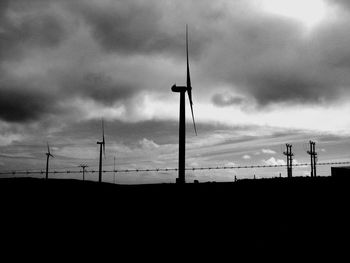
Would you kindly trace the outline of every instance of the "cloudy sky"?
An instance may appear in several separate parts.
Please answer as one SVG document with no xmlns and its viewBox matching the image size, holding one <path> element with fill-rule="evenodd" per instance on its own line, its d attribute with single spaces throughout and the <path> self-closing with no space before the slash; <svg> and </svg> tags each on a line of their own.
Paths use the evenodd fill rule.
<svg viewBox="0 0 350 263">
<path fill-rule="evenodd" d="M 315 139 L 320 161 L 350 161 L 350 42 L 350 2 L 343 0 L 216 0 L 194 0 L 190 1 L 164 0 L 0 0 L 0 170 L 45 169 L 46 142 L 50 143 L 55 158 L 51 162 L 52 169 L 74 168 L 85 162 L 93 169 L 97 169 L 99 149 L 96 143 L 101 137 L 101 118 L 105 118 L 106 142 L 105 169 L 112 168 L 116 156 L 116 168 L 152 168 L 177 167 L 179 96 L 169 91 L 172 84 L 185 84 L 185 25 L 189 24 L 189 46 L 194 108 L 198 131 L 196 137 L 191 124 L 190 110 L 187 106 L 187 167 L 259 164 L 285 164 L 283 153 L 285 143 L 292 143 L 296 162 L 307 162 L 309 158 L 306 152 L 308 140 Z M 232 180 L 233 175 L 248 177 L 255 173 L 260 176 L 275 176 L 280 173 L 285 174 L 285 169 L 189 173 L 190 180 Z M 118 180 L 123 183 L 175 181 L 176 174 L 149 174 L 119 175 Z M 294 170 L 298 176 L 309 172 L 308 166 Z M 324 175 L 329 174 L 330 167 L 319 168 Z M 97 175 L 89 174 L 91 180 Z"/>
</svg>

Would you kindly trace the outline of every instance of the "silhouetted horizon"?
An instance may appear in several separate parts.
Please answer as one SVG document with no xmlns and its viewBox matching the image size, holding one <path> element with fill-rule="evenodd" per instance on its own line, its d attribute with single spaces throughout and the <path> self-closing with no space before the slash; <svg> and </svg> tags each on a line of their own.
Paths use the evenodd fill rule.
<svg viewBox="0 0 350 263">
<path fill-rule="evenodd" d="M 348 233 L 348 214 L 346 210 L 349 198 L 350 177 L 310 178 L 280 178 L 260 180 L 244 180 L 233 183 L 179 184 L 138 185 L 133 186 L 98 183 L 76 180 L 34 179 L 30 178 L 14 179 L 0 179 L 0 196 L 4 201 L 2 210 L 6 215 L 0 220 L 10 228 L 12 236 L 16 232 L 27 233 L 35 231 L 35 235 L 39 237 L 50 232 L 46 240 L 53 242 L 62 242 L 56 238 L 61 237 L 66 242 L 79 231 L 82 237 L 89 236 L 89 240 L 99 236 L 112 236 L 116 238 L 112 251 L 150 249 L 150 254 L 169 253 L 170 249 L 174 248 L 183 237 L 182 243 L 191 248 L 208 248 L 209 252 L 199 254 L 207 256 L 210 252 L 216 257 L 231 254 L 237 259 L 242 252 L 246 256 L 261 259 L 265 256 L 279 258 L 292 250 L 293 254 L 287 257 L 311 255 L 315 257 L 320 250 L 325 250 L 334 256 L 334 252 L 346 254 L 346 240 L 339 238 Z M 105 249 L 110 239 L 103 238 L 99 244 Z M 22 217 L 30 211 L 30 216 Z"/>
</svg>

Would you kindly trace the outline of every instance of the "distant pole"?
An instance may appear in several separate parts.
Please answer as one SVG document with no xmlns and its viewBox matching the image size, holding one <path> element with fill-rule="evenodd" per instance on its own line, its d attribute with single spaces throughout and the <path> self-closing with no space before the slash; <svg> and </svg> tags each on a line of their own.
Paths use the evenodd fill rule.
<svg viewBox="0 0 350 263">
<path fill-rule="evenodd" d="M 315 150 L 315 144 L 317 143 L 313 142 L 313 157 L 314 171 L 314 177 L 318 176 L 317 175 L 316 171 L 317 157 L 317 152 Z"/>
<path fill-rule="evenodd" d="M 87 165 L 82 164 L 78 167 L 81 167 L 83 170 L 82 175 L 83 173 L 83 181 L 85 181 L 85 168 L 86 168 L 89 166 Z"/>
<path fill-rule="evenodd" d="M 292 145 L 289 145 L 289 162 L 290 160 L 289 167 L 289 177 L 292 178 L 292 170 L 293 166 L 292 168 L 293 162 L 293 156 L 294 154 L 292 152 Z"/>
<path fill-rule="evenodd" d="M 310 141 L 309 144 L 310 142 L 310 151 L 309 151 L 311 162 L 311 177 L 313 177 L 314 176 L 313 171 L 313 150 L 312 143 L 314 142 Z"/>
</svg>

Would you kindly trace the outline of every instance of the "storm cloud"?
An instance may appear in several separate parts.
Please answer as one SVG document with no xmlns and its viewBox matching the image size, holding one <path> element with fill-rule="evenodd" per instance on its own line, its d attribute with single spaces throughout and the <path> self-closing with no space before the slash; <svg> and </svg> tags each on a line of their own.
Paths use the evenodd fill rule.
<svg viewBox="0 0 350 263">
<path fill-rule="evenodd" d="M 111 106 L 113 103 L 130 98 L 138 91 L 139 87 L 131 85 L 131 83 L 123 82 L 122 80 L 116 81 L 112 77 L 102 73 L 92 72 L 86 72 L 78 78 L 77 75 L 73 74 L 66 75 L 66 78 L 60 83 L 62 86 L 62 90 L 72 95 L 79 96 L 83 98 L 87 98 L 103 104 Z"/>
<path fill-rule="evenodd" d="M 115 5 L 88 4 L 78 8 L 87 23 L 91 28 L 93 36 L 106 51 L 112 51 L 121 52 L 125 54 L 160 52 L 173 49 L 181 49 L 183 44 L 180 36 L 171 35 L 171 32 L 163 31 L 161 27 L 162 11 L 160 7 L 155 2 L 151 4 L 147 2 L 137 1 L 117 1 Z"/>
<path fill-rule="evenodd" d="M 261 106 L 281 102 L 306 103 L 334 102 L 345 94 L 349 95 L 350 80 L 347 73 L 350 60 L 349 38 L 347 32 L 350 22 L 349 17 L 342 17 L 331 22 L 322 24 L 310 32 L 305 32 L 299 24 L 284 18 L 276 17 L 268 18 L 257 15 L 253 18 L 242 18 L 236 17 L 228 19 L 227 26 L 224 31 L 230 32 L 218 42 L 214 52 L 210 55 L 204 70 L 209 73 L 210 77 L 231 86 L 232 90 L 252 98 Z"/>
<path fill-rule="evenodd" d="M 2 73 L 0 77 L 0 119 L 10 122 L 26 122 L 40 119 L 41 116 L 52 113 L 59 114 L 60 110 L 57 106 L 58 96 L 51 90 L 46 89 L 45 86 L 36 85 L 32 79 L 12 79 L 4 72 L 0 72 Z"/>
<path fill-rule="evenodd" d="M 31 1 L 31 3 L 24 1 L 6 1 L 1 1 L 0 8 L 0 59 L 11 59 L 20 57 L 20 55 L 25 55 L 26 50 L 30 47 L 52 48 L 60 44 L 65 39 L 65 30 L 62 18 L 58 14 L 47 8 L 48 4 L 42 1 Z"/>
<path fill-rule="evenodd" d="M 39 118 L 39 117 L 43 112 L 47 113 L 50 109 L 50 103 L 53 99 L 41 93 L 36 93 L 32 91 L 28 91 L 19 89 L 13 90 L 6 88 L 7 89 L 2 88 L 0 91 L 0 118 L 6 121 L 13 122 L 18 122 L 27 121 Z"/>
<path fill-rule="evenodd" d="M 190 53 L 193 85 L 201 90 L 200 95 L 194 98 L 196 105 L 208 100 L 217 107 L 233 105 L 242 106 L 248 101 L 256 103 L 259 110 L 276 103 L 303 104 L 332 104 L 349 97 L 350 38 L 346 30 L 350 25 L 350 14 L 340 9 L 347 1 L 326 1 L 330 8 L 337 8 L 338 16 L 324 21 L 308 32 L 301 24 L 291 19 L 265 13 L 252 1 L 199 1 L 142 1 L 138 0 L 124 1 L 0 1 L 0 59 L 1 77 L 0 88 L 2 105 L 0 118 L 7 121 L 18 122 L 38 119 L 54 111 L 60 112 L 60 107 L 66 108 L 68 103 L 74 101 L 92 102 L 106 108 L 121 106 L 131 109 L 135 106 L 134 98 L 145 96 L 169 96 L 169 86 L 184 77 L 184 29 L 187 22 L 190 29 Z M 223 86 L 228 90 L 229 97 L 216 88 Z M 14 103 L 26 97 L 26 103 Z"/>
</svg>

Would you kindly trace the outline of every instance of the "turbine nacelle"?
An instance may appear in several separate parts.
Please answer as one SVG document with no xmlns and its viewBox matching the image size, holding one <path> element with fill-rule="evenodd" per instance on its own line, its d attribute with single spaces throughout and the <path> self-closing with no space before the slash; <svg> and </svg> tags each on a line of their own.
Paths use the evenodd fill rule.
<svg viewBox="0 0 350 263">
<path fill-rule="evenodd" d="M 172 92 L 185 92 L 189 89 L 185 86 L 176 86 L 176 84 L 174 84 L 171 88 Z"/>
<path fill-rule="evenodd" d="M 45 154 L 49 157 L 53 157 L 53 158 L 55 157 L 51 154 L 49 145 L 47 142 L 47 146 L 48 152 Z"/>
</svg>

